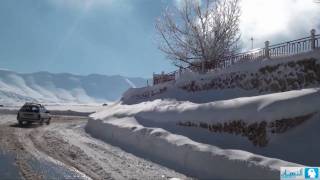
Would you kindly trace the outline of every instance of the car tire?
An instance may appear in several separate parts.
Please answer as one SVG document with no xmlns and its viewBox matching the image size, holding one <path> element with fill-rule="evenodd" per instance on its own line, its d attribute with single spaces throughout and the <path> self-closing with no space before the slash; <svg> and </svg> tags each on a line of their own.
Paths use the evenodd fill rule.
<svg viewBox="0 0 320 180">
<path fill-rule="evenodd" d="M 44 119 L 40 119 L 40 125 L 43 125 Z"/>
<path fill-rule="evenodd" d="M 24 125 L 23 121 L 19 120 L 18 121 L 19 126 L 24 126 Z"/>
<path fill-rule="evenodd" d="M 48 118 L 46 122 L 47 125 L 51 124 L 50 123 L 50 119 L 52 118 Z"/>
</svg>

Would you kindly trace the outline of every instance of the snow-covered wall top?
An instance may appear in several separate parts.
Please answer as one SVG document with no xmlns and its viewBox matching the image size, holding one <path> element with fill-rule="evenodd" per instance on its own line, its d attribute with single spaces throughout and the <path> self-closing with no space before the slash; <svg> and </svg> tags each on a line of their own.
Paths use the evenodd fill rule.
<svg viewBox="0 0 320 180">
<path fill-rule="evenodd" d="M 267 59 L 260 61 L 248 62 L 235 65 L 227 69 L 205 74 L 199 74 L 192 72 L 184 72 L 174 81 L 149 87 L 129 89 L 122 97 L 122 102 L 126 104 L 131 104 L 158 99 L 167 99 L 186 100 L 199 103 L 228 99 L 247 96 L 253 96 L 277 92 L 281 92 L 319 86 L 320 84 L 320 50 L 316 50 L 316 51 L 291 57 L 287 57 L 274 59 Z"/>
<path fill-rule="evenodd" d="M 43 102 L 79 102 L 84 103 L 91 102 L 114 101 L 119 99 L 124 91 L 131 87 L 143 87 L 146 83 L 146 79 L 138 78 L 130 78 L 119 76 L 110 76 L 93 74 L 87 76 L 83 76 L 64 73 L 65 74 L 54 74 L 46 72 L 42 72 L 27 74 L 18 73 L 6 70 L 0 70 L 0 104 L 10 104 L 18 102 L 32 101 Z"/>
</svg>

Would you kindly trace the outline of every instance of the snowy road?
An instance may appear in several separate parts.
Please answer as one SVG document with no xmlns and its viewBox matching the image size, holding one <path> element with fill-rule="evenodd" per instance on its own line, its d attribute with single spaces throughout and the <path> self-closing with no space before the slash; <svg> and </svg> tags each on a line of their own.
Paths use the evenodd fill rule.
<svg viewBox="0 0 320 180">
<path fill-rule="evenodd" d="M 83 128 L 87 120 L 87 117 L 77 117 L 57 116 L 53 118 L 52 123 L 48 126 L 43 126 L 33 125 L 29 127 L 21 128 L 16 125 L 16 115 L 0 114 L 0 147 L 4 151 L 15 155 L 15 164 L 22 177 L 26 179 L 50 179 L 54 178 L 65 179 L 155 179 L 169 179 L 172 177 L 187 179 L 185 176 L 174 171 L 144 159 L 135 156 L 120 149 L 93 138 L 89 135 L 85 133 Z"/>
</svg>

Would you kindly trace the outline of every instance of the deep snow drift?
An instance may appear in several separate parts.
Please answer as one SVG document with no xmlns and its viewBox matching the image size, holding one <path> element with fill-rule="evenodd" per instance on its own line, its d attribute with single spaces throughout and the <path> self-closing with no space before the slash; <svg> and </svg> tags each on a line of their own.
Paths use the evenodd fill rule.
<svg viewBox="0 0 320 180">
<path fill-rule="evenodd" d="M 124 105 L 120 103 L 112 105 L 105 110 L 91 115 L 85 130 L 96 137 L 118 145 L 127 150 L 161 163 L 190 175 L 202 178 L 251 178 L 255 177 L 268 178 L 278 178 L 280 166 L 318 165 L 320 147 L 317 140 L 320 134 L 318 130 L 319 125 L 320 89 L 316 88 L 307 89 L 250 97 L 240 98 L 201 104 L 179 101 L 158 100 L 132 105 Z M 236 133 L 237 129 L 227 126 L 235 121 L 242 123 L 247 134 Z M 263 131 L 265 143 L 259 146 L 261 139 L 257 139 L 258 145 L 253 144 L 250 140 L 250 134 L 259 137 Z M 307 155 L 300 152 L 306 148 L 308 149 Z M 234 173 L 228 173 L 229 169 L 234 169 Z M 222 128 L 215 130 L 219 123 Z M 256 177 L 254 173 L 261 173 Z M 277 158 L 272 159 L 267 157 Z"/>
<path fill-rule="evenodd" d="M 80 103 L 113 101 L 119 99 L 120 99 L 122 93 L 128 89 L 128 88 L 145 86 L 147 80 L 140 78 L 129 78 L 120 76 L 92 75 L 84 76 L 69 74 L 54 74 L 46 72 L 42 72 L 27 74 L 18 73 L 6 70 L 0 70 L 0 104 L 14 104 L 18 102 L 32 101 L 41 102 L 75 102 Z"/>
</svg>

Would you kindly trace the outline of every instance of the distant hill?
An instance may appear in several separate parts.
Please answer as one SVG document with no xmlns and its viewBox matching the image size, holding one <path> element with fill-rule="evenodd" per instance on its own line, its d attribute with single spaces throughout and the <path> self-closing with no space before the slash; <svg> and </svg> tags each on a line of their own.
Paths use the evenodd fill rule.
<svg viewBox="0 0 320 180">
<path fill-rule="evenodd" d="M 73 102 L 80 103 L 97 102 L 114 101 L 120 99 L 123 92 L 132 87 L 141 87 L 146 85 L 147 79 L 139 78 L 132 78 L 120 76 L 111 76 L 94 74 L 86 76 L 76 75 L 67 73 L 55 74 L 47 72 L 41 72 L 24 74 L 6 70 L 0 70 L 0 104 L 13 104 L 19 102 L 31 101 L 42 102 Z"/>
</svg>

